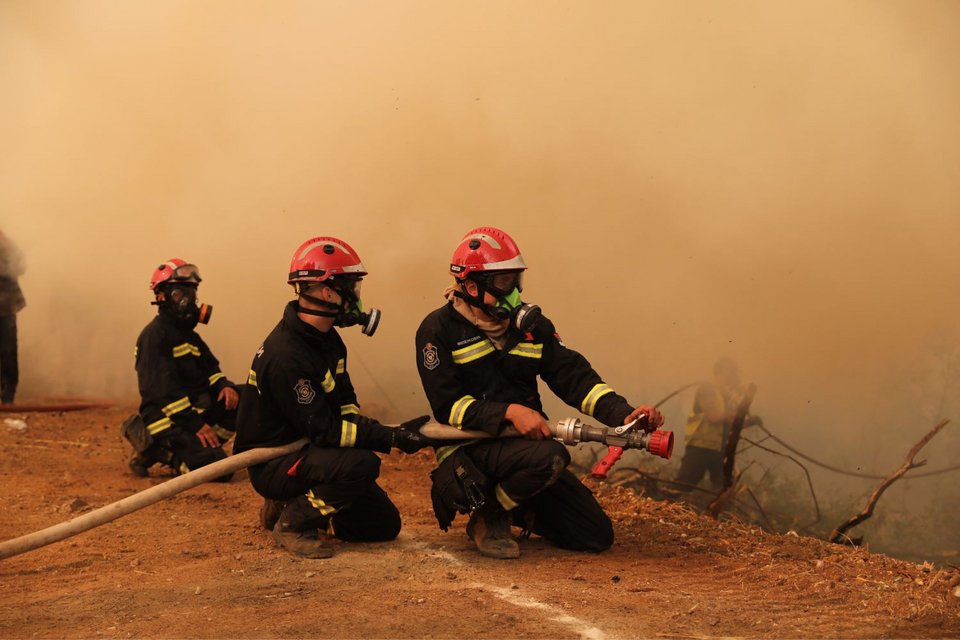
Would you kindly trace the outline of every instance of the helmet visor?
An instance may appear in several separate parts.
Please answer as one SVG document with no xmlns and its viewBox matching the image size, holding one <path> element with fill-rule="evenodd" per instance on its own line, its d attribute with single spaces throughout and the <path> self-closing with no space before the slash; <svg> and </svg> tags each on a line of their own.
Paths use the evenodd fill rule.
<svg viewBox="0 0 960 640">
<path fill-rule="evenodd" d="M 195 265 L 189 264 L 185 264 L 174 269 L 173 273 L 169 279 L 170 281 L 179 282 L 198 284 L 202 281 L 198 269 Z"/>
<path fill-rule="evenodd" d="M 522 287 L 523 271 L 504 271 L 502 272 L 492 272 L 478 277 L 488 289 L 495 294 L 502 296 L 506 296 L 515 290 L 522 291 Z"/>
<path fill-rule="evenodd" d="M 336 276 L 332 276 L 327 283 L 332 288 L 342 297 L 356 300 L 360 298 L 362 281 L 362 277 L 350 275 L 340 275 Z"/>
</svg>

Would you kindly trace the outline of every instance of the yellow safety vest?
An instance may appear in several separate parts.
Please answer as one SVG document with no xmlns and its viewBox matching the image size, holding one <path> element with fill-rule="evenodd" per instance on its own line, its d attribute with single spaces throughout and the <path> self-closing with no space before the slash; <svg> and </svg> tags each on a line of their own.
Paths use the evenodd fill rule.
<svg viewBox="0 0 960 640">
<path fill-rule="evenodd" d="M 722 452 L 724 444 L 724 421 L 706 421 L 699 401 L 695 400 L 685 426 L 685 442 L 687 446 L 693 446 Z M 717 406 L 721 407 L 723 413 L 727 412 L 727 399 L 715 385 L 710 385 Z"/>
</svg>

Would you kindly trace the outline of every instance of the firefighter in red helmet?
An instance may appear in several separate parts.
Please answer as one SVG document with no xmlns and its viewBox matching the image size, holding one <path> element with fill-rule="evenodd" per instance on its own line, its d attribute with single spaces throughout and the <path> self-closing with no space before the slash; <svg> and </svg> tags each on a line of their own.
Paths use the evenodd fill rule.
<svg viewBox="0 0 960 640">
<path fill-rule="evenodd" d="M 562 548 L 601 552 L 613 544 L 612 524 L 591 493 L 566 467 L 571 459 L 564 445 L 552 439 L 538 390 L 538 377 L 569 405 L 611 427 L 629 423 L 645 412 L 650 431 L 662 425 L 663 418 L 656 409 L 645 404 L 635 407 L 606 384 L 582 355 L 564 345 L 551 321 L 535 306 L 521 300 L 523 274 L 527 267 L 517 245 L 509 235 L 494 227 L 480 227 L 467 233 L 454 250 L 449 270 L 455 281 L 444 293 L 447 303 L 424 318 L 416 335 L 417 363 L 421 381 L 437 421 L 459 428 L 485 431 L 496 437 L 506 425 L 513 425 L 524 438 L 497 438 L 437 448 L 438 466 L 433 472 L 432 499 L 440 527 L 446 531 L 457 513 L 470 513 L 467 531 L 482 555 L 497 558 L 519 558 L 519 545 L 510 532 L 512 524 L 548 539 Z"/>
<path fill-rule="evenodd" d="M 355 542 L 392 540 L 399 534 L 401 522 L 398 510 L 378 483 L 380 459 L 374 452 L 389 453 L 393 447 L 410 454 L 434 443 L 419 434 L 418 428 L 430 418 L 425 416 L 403 423 L 400 428 L 388 427 L 362 414 L 347 368 L 347 350 L 336 328 L 359 325 L 365 335 L 374 335 L 381 314 L 377 309 L 364 310 L 360 295 L 362 279 L 368 274 L 356 252 L 346 242 L 332 237 L 318 237 L 305 241 L 294 253 L 287 280 L 298 297 L 287 305 L 282 318 L 255 354 L 248 379 L 249 392 L 242 397 L 235 452 L 261 447 L 281 446 L 305 437 L 310 442 L 298 451 L 249 468 L 250 484 L 265 498 L 260 523 L 271 532 L 277 544 L 296 556 L 325 559 L 333 554 L 332 538 Z"/>
<path fill-rule="evenodd" d="M 135 363 L 141 400 L 139 413 L 129 417 L 123 426 L 123 434 L 137 450 L 128 465 L 136 475 L 147 477 L 150 465 L 160 463 L 172 468 L 175 473 L 184 473 L 227 457 L 221 446 L 233 435 L 239 398 L 239 388 L 221 372 L 218 360 L 195 330 L 196 324 L 209 322 L 211 306 L 198 303 L 197 291 L 201 278 L 197 267 L 179 258 L 172 258 L 154 269 L 149 286 L 155 295 L 152 304 L 159 306 L 157 316 L 140 332 L 135 351 Z M 224 481 L 231 479 L 228 475 L 218 479 Z"/>
</svg>

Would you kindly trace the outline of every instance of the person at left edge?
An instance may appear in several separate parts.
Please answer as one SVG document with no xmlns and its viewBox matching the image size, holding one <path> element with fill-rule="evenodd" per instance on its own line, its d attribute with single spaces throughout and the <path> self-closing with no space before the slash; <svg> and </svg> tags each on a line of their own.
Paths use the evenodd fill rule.
<svg viewBox="0 0 960 640">
<path fill-rule="evenodd" d="M 221 372 L 218 360 L 194 329 L 198 323 L 208 323 L 212 307 L 198 303 L 198 288 L 201 278 L 197 267 L 179 258 L 172 258 L 155 268 L 149 285 L 155 296 L 154 305 L 158 306 L 157 316 L 140 332 L 135 351 L 135 362 L 141 399 L 139 414 L 129 417 L 122 431 L 137 451 L 128 463 L 134 474 L 146 477 L 150 466 L 159 462 L 173 469 L 174 473 L 181 474 L 226 458 L 222 445 L 234 434 L 240 389 Z M 226 474 L 217 481 L 229 481 L 233 474 Z"/>
<path fill-rule="evenodd" d="M 423 416 L 392 428 L 362 415 L 347 367 L 347 350 L 336 328 L 360 325 L 367 336 L 375 332 L 380 316 L 379 309 L 364 311 L 360 296 L 361 281 L 367 272 L 355 250 L 345 242 L 333 237 L 315 237 L 304 242 L 293 255 L 287 280 L 298 297 L 286 305 L 282 319 L 264 341 L 254 357 L 248 379 L 248 392 L 241 398 L 235 453 L 255 448 L 282 446 L 304 438 L 309 442 L 295 452 L 249 468 L 250 483 L 265 500 L 261 512 L 261 525 L 271 531 L 276 544 L 295 556 L 324 559 L 333 555 L 333 538 L 353 542 L 387 541 L 396 537 L 402 525 L 398 510 L 378 483 L 380 459 L 374 452 L 388 453 L 395 447 L 408 454 L 434 443 L 420 435 L 418 429 L 430 418 Z"/>
<path fill-rule="evenodd" d="M 19 378 L 17 336 L 17 313 L 25 307 L 26 303 L 17 278 L 24 273 L 24 262 L 22 254 L 13 242 L 0 231 L 0 403 L 11 404 L 14 400 Z"/>
</svg>

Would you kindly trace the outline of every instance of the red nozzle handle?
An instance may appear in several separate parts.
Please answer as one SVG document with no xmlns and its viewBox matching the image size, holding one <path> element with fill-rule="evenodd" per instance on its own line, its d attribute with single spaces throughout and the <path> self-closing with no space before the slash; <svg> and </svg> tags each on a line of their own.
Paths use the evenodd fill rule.
<svg viewBox="0 0 960 640">
<path fill-rule="evenodd" d="M 674 441 L 674 435 L 672 431 L 657 430 L 650 433 L 648 447 L 648 452 L 652 454 L 667 459 L 671 459 Z"/>
<path fill-rule="evenodd" d="M 591 476 L 596 479 L 605 479 L 609 470 L 620 458 L 623 452 L 623 447 L 609 446 L 607 455 L 598 462 L 591 471 Z"/>
</svg>

